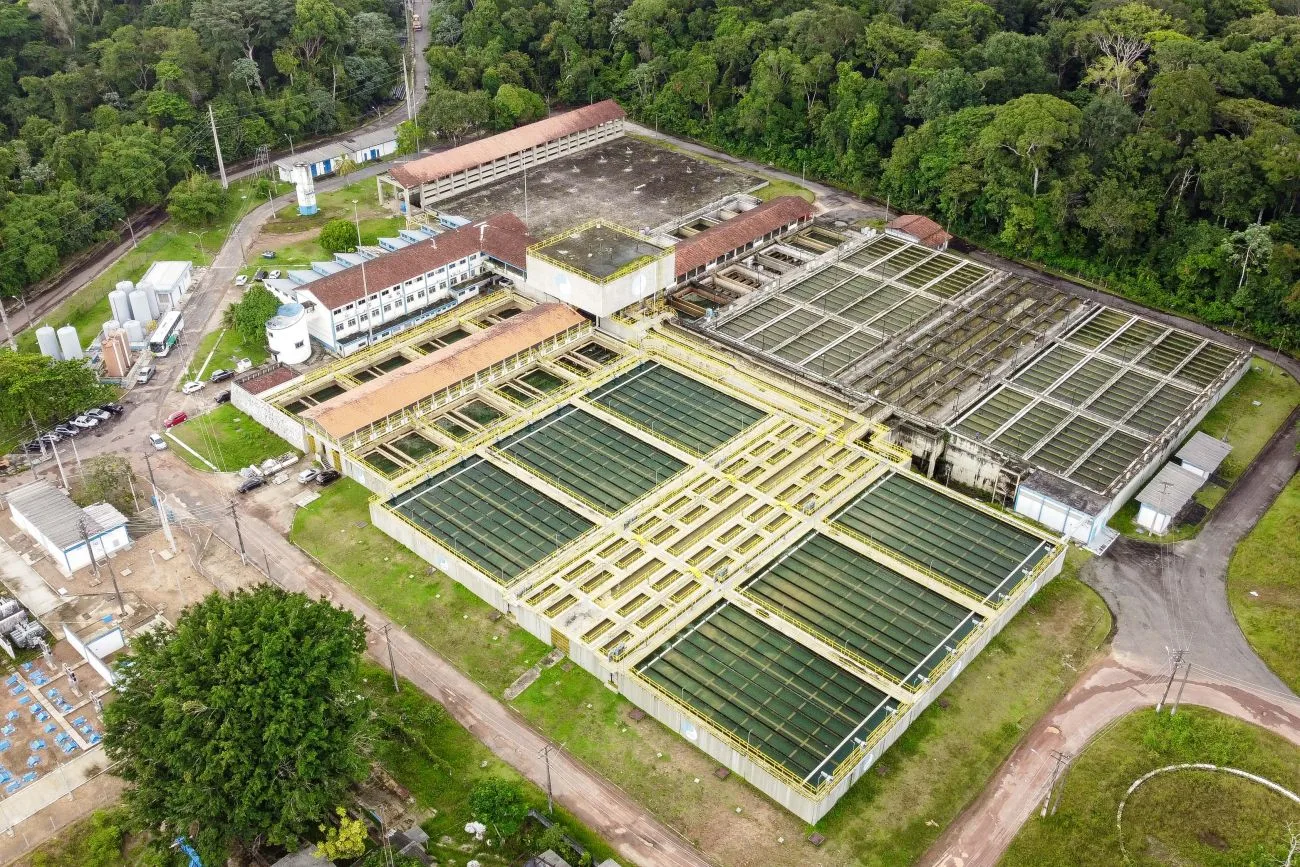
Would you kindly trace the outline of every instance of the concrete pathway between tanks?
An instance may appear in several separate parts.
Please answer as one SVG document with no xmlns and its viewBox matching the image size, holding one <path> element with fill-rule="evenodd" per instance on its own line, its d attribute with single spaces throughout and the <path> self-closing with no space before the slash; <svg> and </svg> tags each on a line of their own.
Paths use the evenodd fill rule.
<svg viewBox="0 0 1300 867">
<path fill-rule="evenodd" d="M 546 787 L 546 764 L 539 752 L 549 741 L 521 717 L 416 638 L 394 624 L 391 632 L 398 674 L 441 703 L 454 718 L 502 759 L 539 786 Z M 644 867 L 703 867 L 712 863 L 680 835 L 661 823 L 622 790 L 561 749 L 551 749 L 550 774 L 556 800 L 616 849 L 620 856 Z M 313 560 L 256 516 L 242 516 L 239 527 L 251 562 L 266 564 L 281 587 L 326 599 L 363 617 L 371 627 L 368 646 L 375 661 L 388 668 L 387 651 L 379 628 L 389 621 L 378 609 L 319 567 Z M 185 503 L 227 503 L 230 492 L 220 485 L 227 477 L 210 478 L 170 458 L 154 464 L 159 487 L 170 492 L 182 491 Z M 205 522 L 224 540 L 235 541 L 234 525 L 229 518 Z"/>
</svg>

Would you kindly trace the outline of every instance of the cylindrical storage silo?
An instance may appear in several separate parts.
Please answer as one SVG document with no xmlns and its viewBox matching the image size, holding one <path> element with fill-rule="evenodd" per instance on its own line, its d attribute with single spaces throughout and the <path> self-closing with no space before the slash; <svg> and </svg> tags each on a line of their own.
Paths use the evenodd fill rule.
<svg viewBox="0 0 1300 867">
<path fill-rule="evenodd" d="M 140 322 L 150 322 L 156 319 L 150 307 L 147 290 L 137 289 L 130 293 L 129 298 L 131 310 L 130 319 L 134 319 Z"/>
<path fill-rule="evenodd" d="M 70 325 L 65 325 L 57 330 L 57 337 L 64 359 L 69 360 L 83 358 L 83 353 L 76 328 Z"/>
<path fill-rule="evenodd" d="M 111 319 L 103 323 L 102 332 L 106 337 L 111 334 L 122 329 L 122 323 L 116 319 Z"/>
<path fill-rule="evenodd" d="M 112 318 L 119 321 L 123 321 L 133 318 L 128 295 L 129 290 L 116 289 L 108 293 Z M 129 281 L 123 281 L 130 287 Z"/>
<path fill-rule="evenodd" d="M 63 355 L 55 329 L 51 326 L 46 325 L 36 329 L 36 335 L 39 349 L 42 355 L 59 360 L 63 360 Z"/>
<path fill-rule="evenodd" d="M 128 319 L 122 323 L 123 327 L 127 334 L 131 347 L 136 348 L 142 345 L 144 341 L 144 332 L 143 327 L 139 321 L 134 319 Z"/>
<path fill-rule="evenodd" d="M 279 306 L 276 315 L 266 323 L 266 331 L 268 346 L 279 362 L 286 364 L 300 364 L 306 362 L 311 354 L 310 341 L 305 310 L 302 304 L 292 303 Z"/>
<path fill-rule="evenodd" d="M 144 289 L 152 320 L 158 320 L 161 310 L 157 293 L 152 286 L 146 286 Z"/>
</svg>

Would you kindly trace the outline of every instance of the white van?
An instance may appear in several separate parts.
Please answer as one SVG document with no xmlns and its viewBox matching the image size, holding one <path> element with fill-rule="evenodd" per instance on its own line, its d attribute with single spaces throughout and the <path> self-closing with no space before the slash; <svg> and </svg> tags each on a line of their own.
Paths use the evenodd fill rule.
<svg viewBox="0 0 1300 867">
<path fill-rule="evenodd" d="M 143 385 L 148 383 L 152 378 L 155 372 L 155 368 L 151 365 L 146 365 L 139 370 L 137 377 L 137 384 Z"/>
</svg>

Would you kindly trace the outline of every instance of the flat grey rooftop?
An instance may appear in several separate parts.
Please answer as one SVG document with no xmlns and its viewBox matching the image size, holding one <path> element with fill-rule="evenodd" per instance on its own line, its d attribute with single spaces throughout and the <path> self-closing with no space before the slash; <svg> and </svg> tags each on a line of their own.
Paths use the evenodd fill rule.
<svg viewBox="0 0 1300 867">
<path fill-rule="evenodd" d="M 598 224 L 557 238 L 538 246 L 537 252 L 566 266 L 598 280 L 606 279 L 622 268 L 643 259 L 648 260 L 664 254 L 664 249 L 636 236 L 602 224 Z"/>
</svg>

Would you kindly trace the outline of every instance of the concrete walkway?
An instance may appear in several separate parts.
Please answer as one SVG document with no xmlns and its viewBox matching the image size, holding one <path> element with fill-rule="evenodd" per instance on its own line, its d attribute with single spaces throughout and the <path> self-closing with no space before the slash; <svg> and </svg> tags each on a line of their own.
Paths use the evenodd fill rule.
<svg viewBox="0 0 1300 867">
<path fill-rule="evenodd" d="M 391 632 L 398 673 L 442 704 L 451 715 L 498 756 L 538 786 L 546 786 L 546 766 L 540 750 L 549 742 L 525 720 L 416 638 L 395 625 Z M 614 847 L 621 857 L 644 866 L 701 867 L 711 863 L 681 836 L 662 824 L 622 790 L 561 749 L 552 749 L 550 761 L 551 779 L 556 800 Z M 387 654 L 379 628 L 388 621 L 376 607 L 329 574 L 256 515 L 242 515 L 239 527 L 251 563 L 270 570 L 274 580 L 285 588 L 328 600 L 364 618 L 370 626 L 370 655 L 386 668 Z M 200 474 L 175 460 L 163 460 L 154 465 L 158 483 L 165 491 L 178 492 L 185 503 L 211 505 L 228 501 L 230 492 L 221 485 L 227 479 Z M 204 522 L 231 545 L 237 539 L 230 518 Z M 186 511 L 177 505 L 178 515 Z"/>
</svg>

